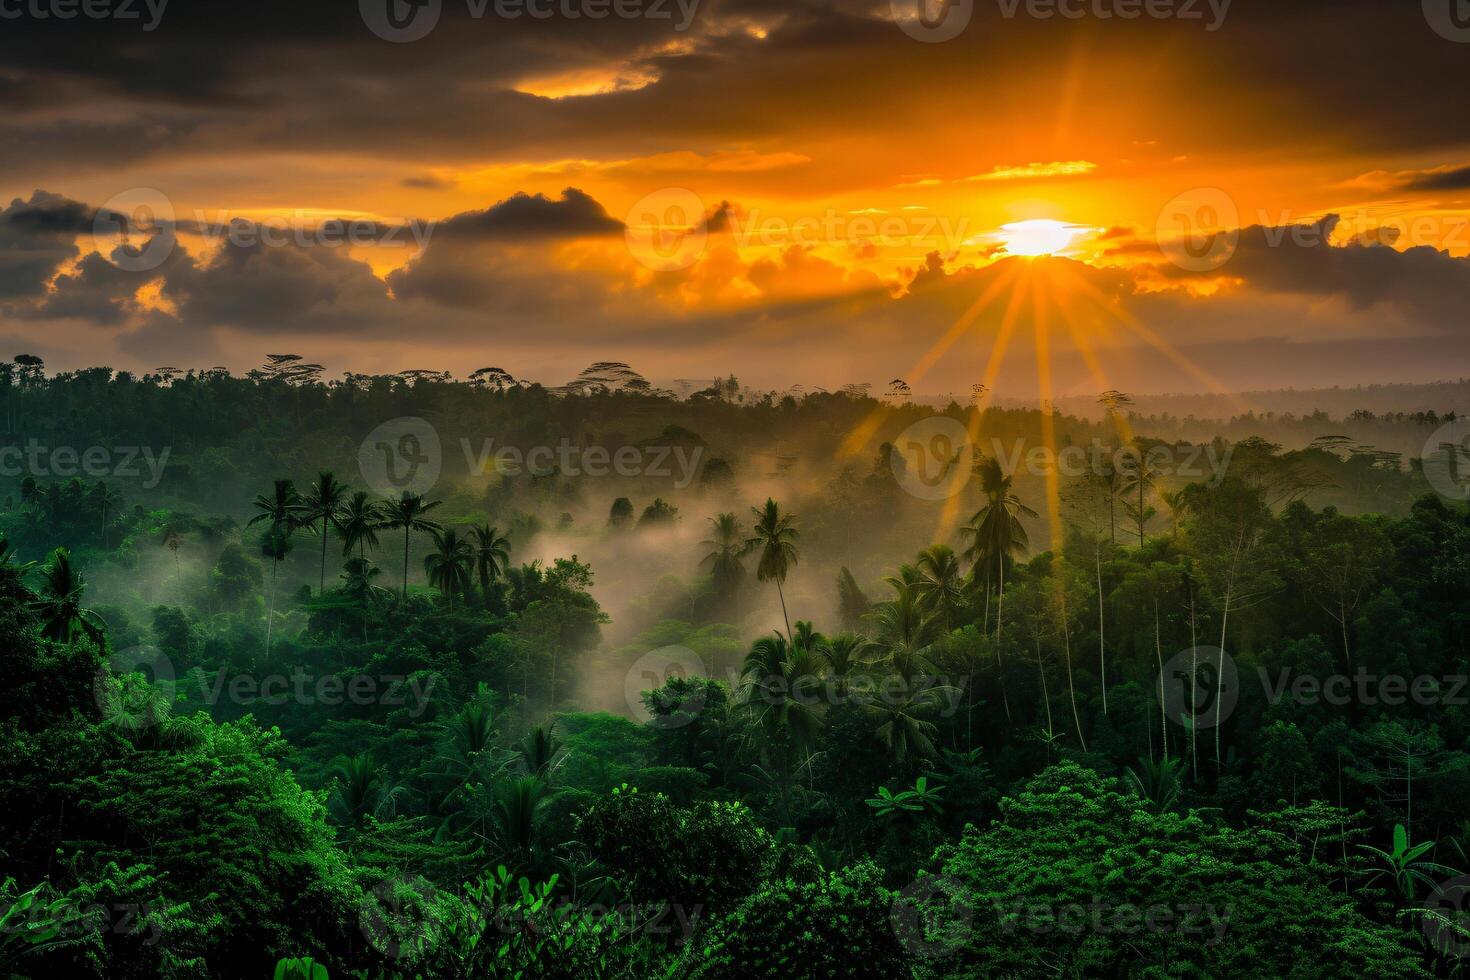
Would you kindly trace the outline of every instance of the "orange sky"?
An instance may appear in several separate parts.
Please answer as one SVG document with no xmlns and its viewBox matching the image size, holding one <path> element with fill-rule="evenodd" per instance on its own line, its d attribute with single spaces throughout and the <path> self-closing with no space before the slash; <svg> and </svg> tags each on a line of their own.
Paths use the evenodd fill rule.
<svg viewBox="0 0 1470 980">
<path fill-rule="evenodd" d="M 1092 383 L 1096 358 L 1143 390 L 1186 390 L 1202 384 L 1136 328 L 1215 366 L 1225 386 L 1406 380 L 1464 372 L 1463 307 L 1470 294 L 1470 137 L 1462 81 L 1470 46 L 1439 35 L 1416 5 L 1234 2 L 1214 31 L 1194 20 L 1107 17 L 1039 18 L 983 2 L 959 37 L 931 44 L 907 36 L 887 3 L 820 4 L 706 0 L 682 33 L 666 22 L 472 19 L 446 0 L 444 17 L 424 40 L 398 45 L 376 38 L 351 11 L 270 19 L 283 10 L 184 12 L 120 46 L 116 35 L 39 23 L 10 36 L 0 83 L 14 93 L 0 152 L 0 187 L 16 199 L 0 222 L 0 333 L 64 366 L 255 365 L 267 350 L 294 348 L 335 368 L 378 371 L 491 363 L 555 384 L 592 359 L 625 359 L 652 377 L 696 376 L 729 366 L 765 386 L 869 380 L 925 362 L 937 391 L 984 372 L 1017 276 L 1050 301 L 1060 389 Z M 122 238 L 91 234 L 97 207 L 127 208 L 137 187 L 161 193 L 178 236 L 166 263 L 122 276 L 100 266 Z M 310 234 L 329 218 L 410 226 L 387 247 L 325 248 Z M 292 244 L 225 248 L 208 230 L 233 217 L 297 230 Z M 1209 225 L 1240 234 L 1201 265 L 1176 246 Z M 1016 259 L 1036 249 L 1037 219 L 1067 224 L 1056 259 Z M 61 212 L 76 204 L 76 234 L 38 238 L 32 214 Z M 931 352 L 988 289 L 1000 294 L 937 359 Z M 1036 379 L 1004 372 L 1001 380 L 1020 394 Z"/>
</svg>

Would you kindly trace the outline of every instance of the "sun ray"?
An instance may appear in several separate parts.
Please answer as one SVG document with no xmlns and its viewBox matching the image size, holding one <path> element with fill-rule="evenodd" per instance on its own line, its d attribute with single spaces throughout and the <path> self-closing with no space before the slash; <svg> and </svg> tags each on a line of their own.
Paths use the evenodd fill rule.
<svg viewBox="0 0 1470 980">
<path fill-rule="evenodd" d="M 973 324 L 976 319 L 1017 275 L 1017 270 L 1012 269 L 997 278 L 920 358 L 902 378 L 911 382 L 922 378 Z M 868 414 L 847 436 L 839 449 L 839 457 L 849 457 L 857 454 L 866 445 L 888 414 L 887 406 L 881 406 Z"/>
<path fill-rule="evenodd" d="M 985 389 L 969 418 L 967 429 L 971 444 L 979 448 L 981 421 L 993 398 L 995 381 L 1003 364 L 1029 280 L 1021 279 L 1012 290 L 1010 299 L 993 342 L 982 383 Z M 964 495 L 957 493 L 945 500 L 933 539 L 936 543 L 948 541 L 958 526 Z"/>
</svg>

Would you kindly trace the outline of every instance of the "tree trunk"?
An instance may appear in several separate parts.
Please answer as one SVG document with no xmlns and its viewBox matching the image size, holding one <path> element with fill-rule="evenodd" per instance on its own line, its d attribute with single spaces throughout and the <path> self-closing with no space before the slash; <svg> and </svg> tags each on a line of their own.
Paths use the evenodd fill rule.
<svg viewBox="0 0 1470 980">
<path fill-rule="evenodd" d="M 409 551 L 409 535 L 410 529 L 405 525 L 405 534 L 403 566 L 403 581 L 402 596 L 406 603 Z"/>
<path fill-rule="evenodd" d="M 265 649 L 265 655 L 269 657 L 273 623 L 273 613 L 276 588 L 276 574 L 280 563 L 278 559 L 273 559 L 271 581 L 271 586 L 268 607 L 267 630 Z"/>
<path fill-rule="evenodd" d="M 783 619 L 786 625 L 788 642 L 794 647 L 794 639 L 784 599 L 784 593 L 782 587 L 782 579 L 779 575 L 775 579 L 783 613 Z"/>
<path fill-rule="evenodd" d="M 998 590 L 996 618 L 996 641 L 997 671 L 1002 695 L 1003 703 L 1008 722 L 1012 720 L 1011 711 L 1009 707 L 1002 653 L 1002 634 L 1004 579 L 1004 553 L 998 558 Z"/>
<path fill-rule="evenodd" d="M 1101 571 L 1100 556 L 1100 549 L 1095 548 L 1095 560 L 1098 598 L 1099 630 L 1100 685 L 1102 693 L 1102 702 L 1105 717 L 1108 713 L 1108 691 L 1106 677 L 1105 631 L 1104 606 L 1104 598 Z"/>
<path fill-rule="evenodd" d="M 1159 703 L 1160 707 L 1163 759 L 1169 759 L 1167 716 L 1165 705 L 1165 682 L 1162 657 L 1158 597 L 1156 592 L 1154 597 L 1155 640 L 1156 654 L 1159 676 Z"/>
<path fill-rule="evenodd" d="M 324 593 L 325 562 L 326 558 L 328 526 L 328 519 L 324 514 L 323 522 L 320 566 L 319 589 L 319 595 Z"/>
</svg>

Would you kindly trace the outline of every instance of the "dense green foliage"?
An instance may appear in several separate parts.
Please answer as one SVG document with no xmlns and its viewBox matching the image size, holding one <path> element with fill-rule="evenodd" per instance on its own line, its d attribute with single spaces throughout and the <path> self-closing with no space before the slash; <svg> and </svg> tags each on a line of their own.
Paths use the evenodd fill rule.
<svg viewBox="0 0 1470 980">
<path fill-rule="evenodd" d="M 951 405 L 945 417 L 1009 440 L 1110 441 L 1136 454 L 1060 481 L 1013 469 L 978 440 L 961 492 L 935 501 L 906 493 L 900 432 L 933 412 L 846 395 L 736 399 L 734 383 L 681 401 L 640 389 L 563 397 L 528 386 L 470 387 L 435 378 L 129 377 L 98 370 L 50 378 L 1 372 L 10 445 L 169 447 L 158 481 L 53 472 L 16 478 L 0 518 L 0 667 L 10 686 L 0 732 L 0 971 L 19 976 L 791 978 L 1463 976 L 1470 932 L 1436 894 L 1470 865 L 1470 712 L 1466 686 L 1470 512 L 1430 494 L 1417 462 L 1325 441 L 1288 451 L 1259 437 L 1212 445 L 1223 465 L 1200 480 L 1148 468 L 1148 419 L 1125 441 L 1116 422 Z M 488 434 L 509 444 L 700 448 L 704 463 L 690 476 L 501 472 L 457 451 Z M 423 492 L 381 493 L 356 455 L 370 430 L 400 418 L 433 419 L 445 472 Z"/>
</svg>

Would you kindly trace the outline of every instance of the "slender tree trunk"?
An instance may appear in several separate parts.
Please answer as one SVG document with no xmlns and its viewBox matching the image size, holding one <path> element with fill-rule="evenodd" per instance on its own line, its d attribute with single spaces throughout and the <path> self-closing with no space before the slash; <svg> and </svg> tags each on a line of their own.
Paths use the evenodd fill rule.
<svg viewBox="0 0 1470 980">
<path fill-rule="evenodd" d="M 786 625 L 788 642 L 794 647 L 794 637 L 787 612 L 786 605 L 784 601 L 784 592 L 782 588 L 782 578 L 778 576 L 775 579 L 783 613 L 783 619 Z"/>
<path fill-rule="evenodd" d="M 1198 653 L 1193 583 L 1191 582 L 1189 588 L 1189 616 L 1191 639 L 1191 657 L 1190 690 L 1192 699 L 1197 681 Z M 1197 725 L 1191 712 L 1188 730 L 1193 778 L 1198 783 Z"/>
<path fill-rule="evenodd" d="M 996 630 L 996 641 L 997 671 L 1002 695 L 1003 703 L 1008 722 L 1012 720 L 1008 699 L 1002 653 L 1002 635 L 1004 580 L 1003 553 L 999 558 L 998 586 Z"/>
<path fill-rule="evenodd" d="M 323 520 L 320 567 L 319 588 L 319 595 L 324 594 L 325 562 L 326 558 L 328 525 L 328 518 L 324 515 Z"/>
<path fill-rule="evenodd" d="M 1034 644 L 1037 660 L 1042 700 L 1047 720 L 1047 729 L 1049 736 L 1053 729 L 1053 722 L 1044 669 L 1043 656 L 1038 635 L 1034 639 Z"/>
<path fill-rule="evenodd" d="M 1105 717 L 1108 713 L 1108 689 L 1106 676 L 1104 599 L 1100 558 L 1100 549 L 1095 548 L 1095 562 L 1098 598 L 1099 628 L 1100 683 L 1102 694 L 1102 702 Z"/>
<path fill-rule="evenodd" d="M 1079 739 L 1079 744 L 1083 751 L 1087 751 L 1085 739 L 1080 722 L 1080 716 L 1077 703 L 1071 663 L 1070 646 L 1070 629 L 1067 621 L 1068 617 L 1064 593 L 1061 597 L 1061 606 L 1062 632 L 1064 640 L 1064 655 L 1066 660 L 1069 692 L 1074 719 Z"/>
<path fill-rule="evenodd" d="M 1339 619 L 1341 627 L 1344 646 L 1345 658 L 1345 662 L 1349 667 L 1351 664 L 1351 659 L 1345 602 L 1340 598 L 1339 605 L 1340 615 Z"/>
<path fill-rule="evenodd" d="M 1142 461 L 1140 456 L 1138 518 L 1139 544 L 1141 549 L 1145 543 L 1145 522 L 1146 520 L 1144 508 L 1145 496 L 1145 485 L 1143 480 Z"/>
<path fill-rule="evenodd" d="M 406 603 L 409 553 L 409 528 L 405 525 L 405 533 L 403 559 L 403 580 L 402 597 Z"/>
<path fill-rule="evenodd" d="M 1154 597 L 1154 616 L 1156 657 L 1159 677 L 1159 698 L 1162 739 L 1162 751 L 1164 760 L 1169 758 L 1167 719 L 1167 714 L 1165 706 L 1165 682 L 1162 657 L 1160 627 L 1159 606 L 1157 592 Z"/>
<path fill-rule="evenodd" d="M 1231 601 L 1231 586 L 1227 586 L 1222 616 L 1220 644 L 1215 683 L 1216 687 L 1215 696 L 1216 703 L 1214 732 L 1215 758 L 1218 776 L 1222 766 L 1221 734 L 1222 712 L 1223 706 L 1220 691 L 1225 653 L 1226 629 Z"/>
<path fill-rule="evenodd" d="M 268 606 L 267 629 L 265 648 L 265 655 L 269 657 L 272 633 L 274 602 L 276 591 L 276 575 L 280 563 L 279 559 L 273 559 L 271 581 L 271 586 Z"/>
</svg>

